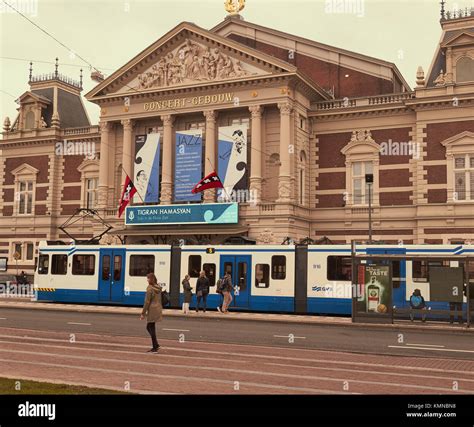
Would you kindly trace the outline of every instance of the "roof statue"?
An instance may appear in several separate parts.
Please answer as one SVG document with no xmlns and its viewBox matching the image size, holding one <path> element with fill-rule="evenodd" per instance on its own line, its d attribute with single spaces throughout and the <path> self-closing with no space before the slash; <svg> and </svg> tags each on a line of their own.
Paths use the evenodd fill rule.
<svg viewBox="0 0 474 427">
<path fill-rule="evenodd" d="M 224 2 L 226 11 L 231 15 L 235 15 L 239 14 L 240 11 L 244 9 L 245 5 L 245 0 L 227 0 Z"/>
</svg>

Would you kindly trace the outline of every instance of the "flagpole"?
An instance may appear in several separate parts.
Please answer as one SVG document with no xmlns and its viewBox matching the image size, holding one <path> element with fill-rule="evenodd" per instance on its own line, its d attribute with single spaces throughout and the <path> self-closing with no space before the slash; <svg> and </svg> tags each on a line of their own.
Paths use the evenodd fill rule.
<svg viewBox="0 0 474 427">
<path fill-rule="evenodd" d="M 213 171 L 217 174 L 217 172 L 213 164 L 209 158 L 207 157 L 206 159 L 208 160 L 210 164 Z M 223 186 L 222 188 L 225 193 L 228 200 L 230 201 L 231 199 L 224 185 Z M 225 183 L 221 183 L 223 184 Z"/>
<path fill-rule="evenodd" d="M 133 182 L 131 178 L 130 178 L 128 174 L 123 167 L 123 165 L 121 165 L 121 167 L 122 171 L 126 174 L 125 175 L 129 177 L 133 184 Z M 137 194 L 142 202 L 144 205 L 145 203 L 137 189 L 136 194 Z M 125 183 L 124 181 L 123 186 Z M 133 201 L 132 199 L 131 201 Z"/>
</svg>

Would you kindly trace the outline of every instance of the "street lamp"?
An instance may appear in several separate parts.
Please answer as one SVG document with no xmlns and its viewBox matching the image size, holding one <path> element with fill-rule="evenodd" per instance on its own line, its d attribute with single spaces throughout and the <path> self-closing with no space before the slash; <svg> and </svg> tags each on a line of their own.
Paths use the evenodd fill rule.
<svg viewBox="0 0 474 427">
<path fill-rule="evenodd" d="M 369 244 L 372 243 L 372 220 L 371 203 L 372 199 L 371 194 L 371 190 L 373 182 L 373 174 L 366 174 L 365 177 L 365 182 L 368 187 L 368 199 L 369 219 Z"/>
</svg>

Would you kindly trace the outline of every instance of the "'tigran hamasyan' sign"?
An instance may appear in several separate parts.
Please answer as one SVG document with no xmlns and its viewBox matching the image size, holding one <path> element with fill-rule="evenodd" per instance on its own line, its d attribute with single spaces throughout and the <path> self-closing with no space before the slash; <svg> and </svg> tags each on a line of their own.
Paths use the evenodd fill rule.
<svg viewBox="0 0 474 427">
<path fill-rule="evenodd" d="M 155 101 L 144 103 L 143 107 L 145 111 L 153 111 L 167 109 L 184 108 L 188 106 L 197 106 L 221 104 L 225 103 L 234 102 L 234 93 L 229 92 L 229 93 L 196 96 L 192 97 L 178 98 L 160 101 Z"/>
</svg>

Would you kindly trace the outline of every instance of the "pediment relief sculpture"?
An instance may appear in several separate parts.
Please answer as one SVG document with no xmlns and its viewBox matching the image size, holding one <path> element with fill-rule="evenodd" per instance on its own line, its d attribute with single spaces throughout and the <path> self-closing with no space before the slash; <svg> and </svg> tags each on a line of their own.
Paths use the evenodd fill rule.
<svg viewBox="0 0 474 427">
<path fill-rule="evenodd" d="M 190 83 L 214 81 L 245 77 L 259 74 L 259 69 L 248 64 L 244 64 L 239 60 L 232 57 L 224 53 L 223 49 L 216 47 L 212 48 L 208 46 L 204 46 L 195 42 L 188 38 L 185 43 L 163 57 L 154 65 L 144 72 L 138 75 L 136 81 L 132 86 L 137 90 L 149 89 L 156 87 L 166 87 Z"/>
</svg>

